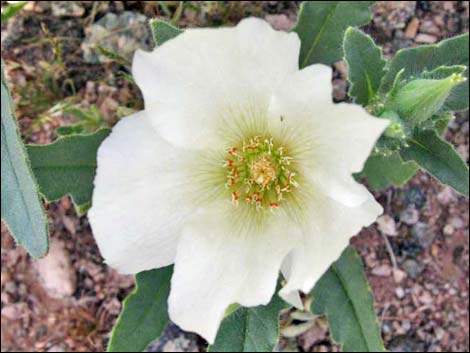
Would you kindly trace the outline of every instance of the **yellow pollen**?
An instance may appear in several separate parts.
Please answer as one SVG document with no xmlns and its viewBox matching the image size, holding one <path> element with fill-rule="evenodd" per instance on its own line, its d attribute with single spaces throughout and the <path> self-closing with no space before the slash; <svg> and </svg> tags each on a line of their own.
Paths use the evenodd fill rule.
<svg viewBox="0 0 470 353">
<path fill-rule="evenodd" d="M 276 170 L 274 165 L 272 161 L 269 157 L 265 156 L 261 156 L 261 157 L 251 163 L 250 170 L 250 174 L 252 179 L 259 185 L 266 187 L 276 176 Z"/>
</svg>

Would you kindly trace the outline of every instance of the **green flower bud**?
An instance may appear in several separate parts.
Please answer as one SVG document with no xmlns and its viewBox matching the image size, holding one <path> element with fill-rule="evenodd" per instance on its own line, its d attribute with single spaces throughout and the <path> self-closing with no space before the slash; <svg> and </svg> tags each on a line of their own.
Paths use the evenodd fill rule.
<svg viewBox="0 0 470 353">
<path fill-rule="evenodd" d="M 400 115 L 406 121 L 418 124 L 428 119 L 434 114 L 439 111 L 450 94 L 452 89 L 467 79 L 460 74 L 455 73 L 443 79 L 416 79 L 406 84 L 397 90 L 396 94 L 392 99 L 393 101 L 392 106 Z"/>
<path fill-rule="evenodd" d="M 390 120 L 390 123 L 384 132 L 384 135 L 391 138 L 394 138 L 402 140 L 406 138 L 405 129 L 401 120 L 399 116 L 396 112 L 390 111 L 386 111 L 379 116 L 383 118 Z"/>
</svg>

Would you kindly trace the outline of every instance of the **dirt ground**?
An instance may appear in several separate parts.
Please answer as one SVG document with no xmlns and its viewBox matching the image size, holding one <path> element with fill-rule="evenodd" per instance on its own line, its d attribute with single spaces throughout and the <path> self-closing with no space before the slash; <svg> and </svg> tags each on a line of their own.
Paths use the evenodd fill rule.
<svg viewBox="0 0 470 353">
<path fill-rule="evenodd" d="M 131 111 L 142 107 L 141 95 L 129 75 L 129 60 L 135 47 L 151 48 L 152 42 L 145 24 L 145 19 L 160 16 L 173 19 L 179 27 L 212 26 L 237 23 L 242 17 L 253 16 L 263 17 L 278 29 L 290 30 L 295 21 L 299 3 L 295 1 L 232 2 L 190 2 L 180 9 L 177 1 L 163 7 L 154 2 L 125 1 L 77 2 L 30 2 L 22 12 L 1 27 L 2 53 L 14 98 L 23 137 L 27 142 L 46 143 L 55 140 L 57 128 L 81 120 L 63 105 L 76 104 L 88 115 L 95 104 L 100 110 L 83 125 L 90 130 L 101 125 L 111 125 Z M 442 186 L 425 173 L 419 173 L 404 187 L 392 187 L 375 195 L 386 211 L 377 224 L 361 232 L 352 242 L 363 258 L 376 301 L 376 309 L 387 349 L 391 351 L 469 351 L 469 200 Z M 123 300 L 133 287 L 133 277 L 120 275 L 103 264 L 86 217 L 78 217 L 68 196 L 47 206 L 51 235 L 51 252 L 44 260 L 32 261 L 22 248 L 16 246 L 2 223 L 1 232 L 1 351 L 103 351 Z M 465 1 L 392 1 L 376 3 L 373 8 L 373 22 L 363 29 L 372 35 L 389 56 L 401 48 L 437 42 L 444 38 L 469 31 L 469 4 Z M 328 335 L 328 325 L 324 318 L 311 318 L 292 312 L 283 315 L 280 351 L 339 351 Z M 206 343 L 195 335 L 181 332 L 176 326 L 170 325 L 161 339 L 150 345 L 149 351 L 203 351 Z M 453 143 L 467 162 L 469 154 L 469 119 L 466 111 L 450 123 L 446 138 Z M 345 65 L 341 62 L 335 65 L 334 96 L 336 101 L 348 100 Z M 96 48 L 100 45 L 113 48 L 124 57 L 111 59 L 98 55 Z M 108 34 L 97 39 L 93 35 L 104 28 Z"/>
</svg>

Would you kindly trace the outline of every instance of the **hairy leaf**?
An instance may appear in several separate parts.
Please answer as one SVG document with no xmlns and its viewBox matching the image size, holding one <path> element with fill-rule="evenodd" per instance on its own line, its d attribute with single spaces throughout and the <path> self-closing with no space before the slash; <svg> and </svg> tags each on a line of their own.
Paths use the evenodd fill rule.
<svg viewBox="0 0 470 353">
<path fill-rule="evenodd" d="M 184 31 L 162 20 L 158 19 L 150 19 L 150 24 L 154 40 L 156 45 L 161 45 L 168 40 L 172 39 Z"/>
<path fill-rule="evenodd" d="M 376 46 L 372 38 L 361 31 L 350 26 L 346 31 L 344 39 L 344 59 L 348 66 L 349 72 L 349 78 L 350 84 L 349 95 L 354 98 L 354 101 L 359 104 L 364 105 L 370 104 L 377 92 L 382 78 L 385 73 L 385 69 L 386 61 L 383 57 L 381 48 Z"/>
<path fill-rule="evenodd" d="M 261 305 L 256 307 L 250 308 L 241 307 L 233 312 L 225 318 L 220 327 L 214 344 L 210 346 L 208 351 L 213 352 L 272 352 L 279 339 L 279 315 L 281 310 L 288 305 L 275 293 L 269 304 L 265 306 Z"/>
<path fill-rule="evenodd" d="M 366 162 L 363 170 L 359 175 L 367 179 L 369 187 L 373 190 L 380 190 L 388 187 L 391 185 L 401 185 L 406 183 L 409 179 L 415 175 L 419 167 L 413 161 L 403 161 L 399 153 L 397 152 L 392 152 L 391 154 L 386 156 L 380 155 L 371 155 Z"/>
<path fill-rule="evenodd" d="M 399 50 L 397 54 L 390 63 L 390 67 L 382 82 L 380 91 L 384 93 L 388 92 L 392 88 L 396 75 L 403 69 L 400 79 L 405 80 L 414 77 L 418 77 L 425 72 L 431 72 L 442 66 L 463 65 L 467 67 L 465 75 L 468 79 L 469 43 L 469 35 L 467 33 L 455 37 L 444 40 L 435 45 L 423 45 L 419 47 Z M 469 94 L 469 87 L 468 80 L 453 89 L 451 94 L 447 100 L 444 108 L 449 111 L 463 110 L 468 108 Z"/>
<path fill-rule="evenodd" d="M 400 151 L 404 160 L 413 160 L 442 183 L 450 186 L 460 193 L 467 196 L 469 195 L 469 168 L 459 155 L 450 144 L 438 136 L 437 132 L 428 130 L 416 132 L 413 137 L 409 142 L 409 147 Z"/>
<path fill-rule="evenodd" d="M 96 160 L 97 150 L 101 143 L 110 133 L 110 129 L 103 129 L 89 135 L 67 135 L 58 139 L 54 143 L 46 145 L 29 145 L 27 146 L 32 168 L 38 182 L 40 191 L 44 196 L 48 202 L 56 201 L 66 194 L 70 194 L 79 214 L 83 214 L 91 205 L 91 200 L 93 189 L 93 183 L 97 164 Z"/>
<path fill-rule="evenodd" d="M 320 279 L 315 286 L 312 292 L 313 299 L 311 309 L 314 314 L 326 315 L 329 322 L 332 338 L 342 346 L 343 351 L 368 352 L 381 352 L 385 351 L 381 336 L 377 317 L 374 310 L 374 299 L 363 269 L 363 265 L 359 256 L 353 248 L 348 247 L 341 256 Z"/>
<path fill-rule="evenodd" d="M 23 245 L 30 254 L 35 257 L 44 256 L 48 250 L 48 232 L 47 221 L 34 177 L 32 173 L 27 155 L 19 133 L 11 97 L 4 74 L 3 59 L 1 65 L 1 186 L 1 217 L 9 229 L 11 234 L 19 244 Z"/>
<path fill-rule="evenodd" d="M 371 14 L 369 8 L 375 1 L 306 1 L 301 4 L 297 23 L 292 31 L 297 33 L 301 41 L 301 47 L 299 61 L 300 68 L 316 63 L 331 64 L 341 59 L 342 55 L 342 47 L 344 31 L 351 26 L 357 26 L 367 24 L 371 19 Z"/>
<path fill-rule="evenodd" d="M 168 322 L 167 301 L 170 289 L 170 282 L 173 270 L 173 265 L 168 267 L 141 272 L 137 274 L 135 278 L 136 284 L 134 291 L 124 300 L 123 308 L 113 329 L 108 347 L 108 352 L 136 352 L 143 351 L 150 343 L 161 335 Z"/>
</svg>

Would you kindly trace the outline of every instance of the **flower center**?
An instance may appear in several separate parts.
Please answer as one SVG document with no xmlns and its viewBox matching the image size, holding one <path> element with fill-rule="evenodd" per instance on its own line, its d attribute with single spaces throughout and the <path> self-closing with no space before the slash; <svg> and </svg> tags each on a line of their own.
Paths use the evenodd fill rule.
<svg viewBox="0 0 470 353">
<path fill-rule="evenodd" d="M 232 202 L 237 205 L 241 202 L 254 206 L 257 210 L 264 209 L 271 209 L 279 207 L 285 200 L 286 194 L 290 193 L 298 185 L 294 178 L 296 174 L 293 165 L 293 159 L 286 155 L 283 147 L 275 143 L 272 138 L 257 135 L 237 145 L 227 149 L 227 156 L 224 165 L 226 169 L 226 186 L 229 191 Z"/>
<path fill-rule="evenodd" d="M 253 181 L 260 185 L 266 187 L 276 176 L 276 170 L 274 165 L 269 156 L 264 155 L 260 157 L 256 160 L 253 160 L 250 167 L 250 174 Z"/>
</svg>

